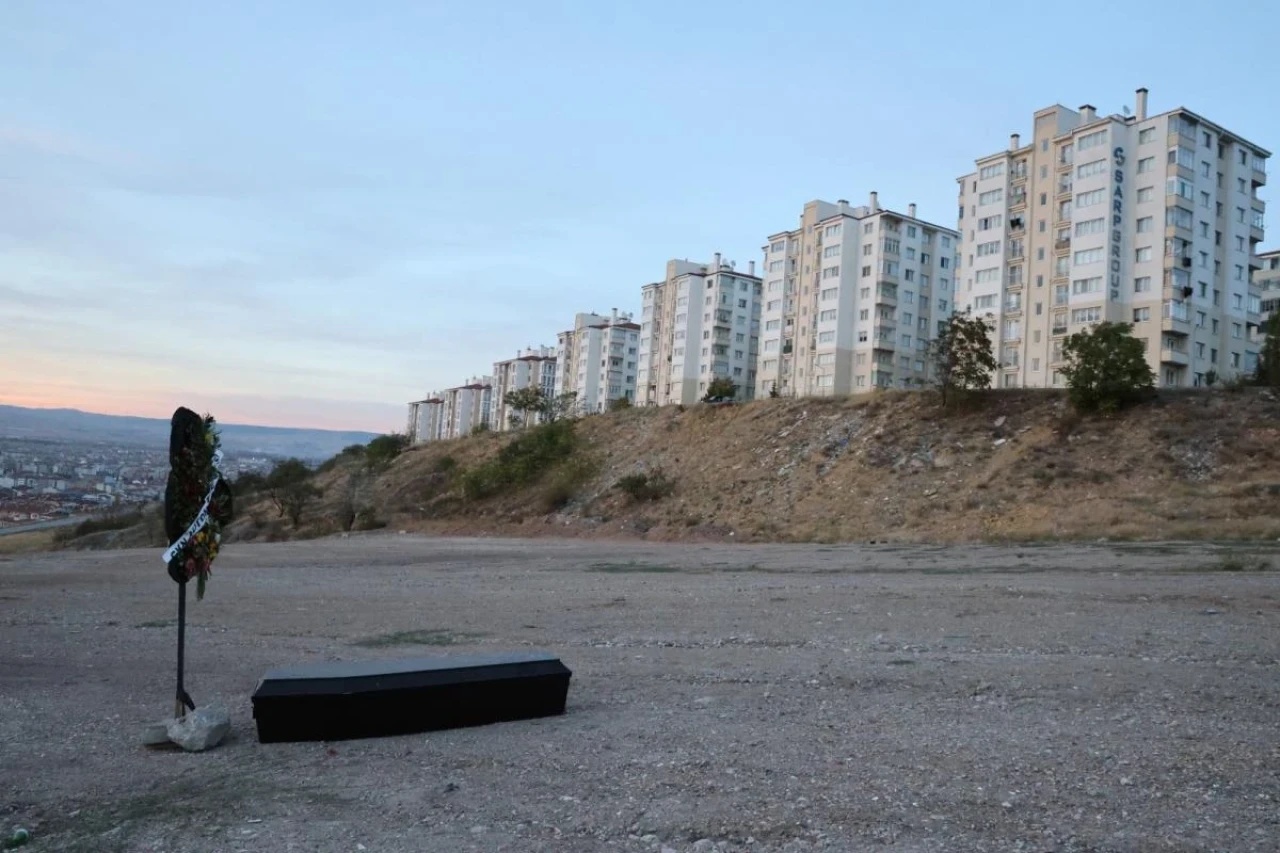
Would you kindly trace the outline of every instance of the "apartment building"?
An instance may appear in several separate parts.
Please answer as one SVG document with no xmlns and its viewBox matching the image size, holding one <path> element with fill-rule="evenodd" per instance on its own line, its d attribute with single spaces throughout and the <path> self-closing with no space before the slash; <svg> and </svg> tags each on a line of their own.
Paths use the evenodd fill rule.
<svg viewBox="0 0 1280 853">
<path fill-rule="evenodd" d="M 1255 331 L 1261 319 L 1259 294 L 1250 274 L 1261 266 L 1256 250 L 1263 237 L 1264 203 L 1258 197 L 1269 152 L 1184 107 L 1149 117 L 1147 89 L 1138 89 L 1132 114 L 1099 117 L 1091 104 L 1073 110 L 1057 105 L 1036 111 L 1029 145 L 1013 133 L 1007 150 L 976 160 L 977 171 L 959 178 L 959 211 L 962 234 L 960 307 L 990 318 L 1000 373 L 994 384 L 1004 387 L 1049 387 L 1061 384 L 1062 345 L 1068 335 L 1103 320 L 1133 323 L 1160 386 L 1199 387 L 1211 371 L 1224 379 L 1254 370 L 1258 350 Z"/>
<path fill-rule="evenodd" d="M 493 377 L 486 376 L 472 378 L 462 385 L 441 392 L 440 438 L 456 438 L 466 436 L 478 427 L 492 428 L 492 393 L 494 382 Z"/>
<path fill-rule="evenodd" d="M 723 261 L 717 252 L 709 264 L 670 259 L 667 264 L 665 280 L 642 286 L 642 310 L 639 345 L 638 402 L 647 405 L 692 404 L 703 398 L 711 380 L 729 377 L 737 387 L 739 400 L 754 397 L 763 281 L 755 275 L 755 263 L 750 261 L 746 274 L 735 271 L 735 263 Z"/>
<path fill-rule="evenodd" d="M 635 401 L 640 326 L 632 321 L 631 315 L 613 309 L 609 316 L 586 313 L 576 314 L 573 328 L 557 335 L 555 378 L 555 396 L 571 392 L 576 394 L 577 414 L 587 414 L 605 411 L 612 400 L 623 398 Z"/>
<path fill-rule="evenodd" d="M 425 399 L 408 403 L 408 419 L 406 434 L 410 444 L 419 444 L 434 440 L 439 440 L 442 436 L 444 398 L 439 394 L 431 394 Z"/>
<path fill-rule="evenodd" d="M 518 416 L 506 404 L 507 393 L 531 387 L 540 389 L 545 398 L 551 398 L 555 392 L 556 368 L 556 351 L 553 346 L 531 347 L 519 351 L 513 359 L 496 362 L 493 367 L 493 377 L 494 383 L 491 398 L 491 406 L 494 414 L 491 426 L 496 430 L 503 431 L 510 429 L 515 425 L 513 418 Z M 533 423 L 540 423 L 543 418 L 541 414 L 523 415 Z"/>
<path fill-rule="evenodd" d="M 1253 273 L 1253 284 L 1260 297 L 1260 325 L 1264 327 L 1271 315 L 1280 308 L 1280 249 L 1261 253 L 1257 257 L 1257 265 Z"/>
<path fill-rule="evenodd" d="M 764 302 L 756 396 L 796 396 L 850 394 L 888 387 L 916 388 L 928 381 L 927 347 L 953 309 L 959 233 L 954 230 L 918 219 L 912 203 L 904 214 L 880 208 L 877 192 L 870 192 L 869 204 L 853 207 L 846 199 L 833 203 L 817 200 L 806 203 L 797 229 L 772 234 L 764 248 Z"/>
</svg>

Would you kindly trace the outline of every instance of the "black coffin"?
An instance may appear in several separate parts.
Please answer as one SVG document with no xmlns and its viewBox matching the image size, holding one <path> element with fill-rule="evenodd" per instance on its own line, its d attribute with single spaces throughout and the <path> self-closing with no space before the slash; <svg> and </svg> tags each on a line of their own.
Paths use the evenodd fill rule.
<svg viewBox="0 0 1280 853">
<path fill-rule="evenodd" d="M 251 698 L 260 742 L 334 740 L 395 735 L 563 714 L 571 672 L 557 657 L 544 653 L 510 653 L 506 654 L 306 664 L 267 671 Z"/>
</svg>

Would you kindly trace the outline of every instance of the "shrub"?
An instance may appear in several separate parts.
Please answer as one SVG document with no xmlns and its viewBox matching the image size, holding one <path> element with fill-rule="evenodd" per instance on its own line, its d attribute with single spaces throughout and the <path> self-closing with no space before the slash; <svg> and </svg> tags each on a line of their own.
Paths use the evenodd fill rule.
<svg viewBox="0 0 1280 853">
<path fill-rule="evenodd" d="M 594 460 L 579 455 L 566 460 L 556 467 L 550 476 L 538 499 L 539 508 L 545 513 L 553 512 L 562 508 L 579 496 L 585 486 L 597 472 L 598 468 Z"/>
<path fill-rule="evenodd" d="M 448 474 L 454 472 L 458 467 L 458 463 L 455 457 L 451 455 L 444 455 L 433 462 L 431 468 L 434 473 Z"/>
<path fill-rule="evenodd" d="M 660 468 L 648 473 L 639 473 L 627 475 L 619 479 L 615 487 L 628 496 L 632 502 L 649 502 L 659 500 L 668 496 L 674 491 L 674 483 Z"/>
<path fill-rule="evenodd" d="M 353 444 L 346 447 L 336 455 L 318 465 L 317 471 L 323 473 L 331 470 L 343 461 L 363 458 L 366 453 L 366 445 Z"/>
<path fill-rule="evenodd" d="M 620 411 L 632 408 L 632 403 L 629 397 L 619 397 L 609 401 L 608 406 L 608 410 L 612 412 Z"/>
<path fill-rule="evenodd" d="M 387 522 L 378 517 L 374 508 L 370 507 L 363 507 L 354 515 L 354 529 L 360 531 L 365 531 L 386 528 Z"/>
<path fill-rule="evenodd" d="M 702 399 L 703 402 L 712 402 L 718 400 L 731 400 L 735 398 L 737 393 L 737 387 L 729 377 L 717 377 L 709 383 L 705 394 Z"/>
<path fill-rule="evenodd" d="M 510 488 L 518 488 L 532 483 L 559 462 L 569 457 L 577 447 L 577 439 L 574 429 L 574 422 L 570 420 L 558 420 L 526 430 L 500 450 L 497 457 L 466 473 L 462 478 L 462 490 L 465 497 L 472 500 L 486 498 Z"/>
<path fill-rule="evenodd" d="M 248 496 L 263 491 L 266 487 L 266 478 L 263 474 L 255 472 L 244 472 L 229 483 L 235 496 Z"/>
<path fill-rule="evenodd" d="M 268 494 L 280 517 L 288 516 L 296 528 L 299 524 L 303 513 L 312 499 L 319 496 L 323 493 L 311 483 L 312 471 L 299 459 L 288 459 L 277 463 L 266 479 Z"/>
<path fill-rule="evenodd" d="M 143 511 L 132 509 L 130 510 L 114 510 L 104 514 L 91 517 L 77 524 L 59 528 L 53 537 L 56 542 L 63 543 L 78 538 L 98 533 L 122 530 L 141 524 L 145 520 Z"/>
<path fill-rule="evenodd" d="M 1265 338 L 1258 361 L 1254 378 L 1256 384 L 1274 387 L 1280 387 L 1280 311 L 1273 311 L 1265 326 Z"/>
<path fill-rule="evenodd" d="M 407 448 L 409 441 L 406 435 L 395 433 L 376 437 L 369 442 L 364 451 L 364 456 L 370 466 L 382 466 L 391 462 Z"/>
<path fill-rule="evenodd" d="M 1071 335 L 1064 345 L 1063 352 L 1066 364 L 1061 371 L 1067 381 L 1069 399 L 1078 411 L 1086 412 L 1093 411 L 1112 412 L 1131 402 L 1150 396 L 1154 387 L 1154 375 L 1147 363 L 1143 342 L 1132 336 L 1132 324 L 1104 322 L 1090 329 Z"/>
<path fill-rule="evenodd" d="M 491 431 L 489 425 L 486 421 L 481 421 L 473 426 L 470 432 L 471 435 L 476 436 L 485 434 Z"/>
</svg>

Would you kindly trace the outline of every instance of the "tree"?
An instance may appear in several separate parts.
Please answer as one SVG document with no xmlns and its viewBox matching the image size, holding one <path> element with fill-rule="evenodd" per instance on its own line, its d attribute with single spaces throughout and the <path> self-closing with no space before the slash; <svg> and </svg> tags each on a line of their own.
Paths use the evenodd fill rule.
<svg viewBox="0 0 1280 853">
<path fill-rule="evenodd" d="M 1067 382 L 1069 399 L 1077 410 L 1110 412 L 1150 394 L 1154 387 L 1154 375 L 1147 362 L 1143 342 L 1132 336 L 1132 324 L 1103 322 L 1090 329 L 1071 335 L 1064 344 L 1063 353 L 1066 364 L 1061 371 Z"/>
<path fill-rule="evenodd" d="M 294 458 L 279 461 L 266 478 L 268 496 L 276 508 L 280 517 L 288 516 L 295 527 L 299 525 L 303 512 L 312 499 L 323 494 L 311 481 L 312 472 L 301 460 Z"/>
<path fill-rule="evenodd" d="M 381 466 L 394 460 L 409 444 L 408 437 L 397 432 L 376 437 L 369 442 L 365 449 L 364 455 L 370 467 Z"/>
<path fill-rule="evenodd" d="M 570 391 L 562 393 L 548 400 L 543 413 L 546 422 L 552 422 L 566 418 L 572 418 L 577 412 L 577 392 Z"/>
<path fill-rule="evenodd" d="M 769 398 L 780 398 L 780 393 L 778 389 L 776 381 L 774 381 L 771 386 L 769 393 Z"/>
<path fill-rule="evenodd" d="M 1280 311 L 1274 311 L 1266 322 L 1265 331 L 1265 338 L 1255 372 L 1255 380 L 1258 384 L 1274 387 L 1280 387 Z"/>
<path fill-rule="evenodd" d="M 530 414 L 540 414 L 546 411 L 549 401 L 538 386 L 529 386 L 508 392 L 503 396 L 503 402 L 513 413 L 510 419 L 511 425 L 523 425 L 531 422 Z"/>
<path fill-rule="evenodd" d="M 632 408 L 632 403 L 629 397 L 623 397 L 611 399 L 608 404 L 608 410 L 612 412 L 620 411 Z"/>
<path fill-rule="evenodd" d="M 731 400 L 736 397 L 737 387 L 729 377 L 718 377 L 711 380 L 702 401 L 705 402 L 711 402 L 719 400 Z"/>
<path fill-rule="evenodd" d="M 930 343 L 928 351 L 934 374 L 934 381 L 940 389 L 944 407 L 948 404 L 954 392 L 987 389 L 991 384 L 991 377 L 997 368 L 987 322 L 979 317 L 971 317 L 967 312 L 949 317 L 937 337 Z"/>
</svg>

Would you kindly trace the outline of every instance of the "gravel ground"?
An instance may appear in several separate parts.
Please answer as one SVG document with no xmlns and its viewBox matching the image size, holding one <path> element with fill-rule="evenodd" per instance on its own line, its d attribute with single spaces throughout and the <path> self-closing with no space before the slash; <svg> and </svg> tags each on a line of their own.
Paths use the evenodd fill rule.
<svg viewBox="0 0 1280 853">
<path fill-rule="evenodd" d="M 31 850 L 138 851 L 800 851 L 1276 851 L 1280 845 L 1280 575 L 1255 569 L 1280 562 L 1280 548 L 1165 544 L 1015 547 L 701 546 L 569 541 L 443 540 L 395 535 L 227 548 L 205 599 L 190 606 L 188 686 L 198 703 L 221 701 L 233 710 L 233 736 L 210 754 L 151 752 L 139 747 L 142 726 L 172 710 L 175 589 L 154 550 L 0 557 L 0 826 L 32 829 Z M 258 745 L 248 698 L 266 668 L 302 661 L 531 648 L 555 651 L 574 672 L 565 717 L 405 737 L 320 744 Z"/>
</svg>

